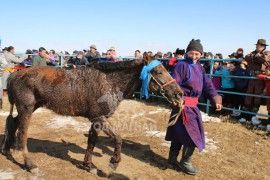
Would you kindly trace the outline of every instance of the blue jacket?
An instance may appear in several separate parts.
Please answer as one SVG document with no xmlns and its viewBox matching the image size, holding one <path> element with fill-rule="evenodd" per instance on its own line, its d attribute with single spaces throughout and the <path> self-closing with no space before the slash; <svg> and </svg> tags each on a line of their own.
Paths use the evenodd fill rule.
<svg viewBox="0 0 270 180">
<path fill-rule="evenodd" d="M 222 77 L 221 79 L 222 89 L 235 88 L 235 84 L 233 80 L 231 79 L 233 78 L 227 77 Z M 230 70 L 231 69 L 224 69 L 222 66 L 219 71 L 218 69 L 215 73 L 216 74 L 222 75 L 226 76 L 231 75 Z"/>
</svg>

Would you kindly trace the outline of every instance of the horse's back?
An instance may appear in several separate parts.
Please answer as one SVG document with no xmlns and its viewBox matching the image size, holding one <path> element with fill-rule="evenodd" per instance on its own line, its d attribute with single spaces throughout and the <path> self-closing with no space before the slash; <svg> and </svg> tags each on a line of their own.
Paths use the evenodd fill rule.
<svg viewBox="0 0 270 180">
<path fill-rule="evenodd" d="M 58 68 L 46 67 L 33 67 L 14 73 L 8 83 L 12 85 L 9 90 L 14 98 L 17 106 L 18 103 L 23 105 L 30 104 L 29 100 L 34 99 L 34 101 L 39 107 L 42 106 L 52 110 L 57 113 L 63 115 L 91 117 L 91 118 L 114 112 L 115 107 L 110 107 L 116 105 L 118 100 L 114 97 L 117 92 L 113 92 L 112 84 L 104 73 L 94 68 L 84 67 L 76 69 L 68 70 Z M 113 101 L 117 102 L 112 103 Z"/>
</svg>

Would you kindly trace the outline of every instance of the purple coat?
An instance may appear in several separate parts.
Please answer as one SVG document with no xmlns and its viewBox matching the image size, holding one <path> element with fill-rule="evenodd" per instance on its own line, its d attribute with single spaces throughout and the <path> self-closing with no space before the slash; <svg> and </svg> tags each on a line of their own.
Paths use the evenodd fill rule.
<svg viewBox="0 0 270 180">
<path fill-rule="evenodd" d="M 184 92 L 184 96 L 195 97 L 199 98 L 203 93 L 207 98 L 211 100 L 211 104 L 213 105 L 217 103 L 221 103 L 221 98 L 218 94 L 216 90 L 208 76 L 206 75 L 205 71 L 199 62 L 193 64 L 193 59 L 187 58 L 184 60 L 179 62 L 175 67 L 173 72 L 173 76 L 176 80 Z M 183 126 L 182 115 L 179 118 L 176 124 L 173 126 L 168 127 L 165 139 L 168 141 L 175 141 L 189 147 L 192 146 L 196 146 L 201 152 L 205 146 L 205 139 L 203 123 L 200 111 L 197 107 L 185 107 L 188 120 L 188 124 L 184 125 Z M 171 116 L 178 112 L 178 109 L 172 109 Z"/>
<path fill-rule="evenodd" d="M 212 82 L 216 90 L 220 90 L 221 88 L 221 77 L 215 76 L 212 77 Z M 213 74 L 215 74 L 216 70 L 215 71 L 214 69 Z"/>
</svg>

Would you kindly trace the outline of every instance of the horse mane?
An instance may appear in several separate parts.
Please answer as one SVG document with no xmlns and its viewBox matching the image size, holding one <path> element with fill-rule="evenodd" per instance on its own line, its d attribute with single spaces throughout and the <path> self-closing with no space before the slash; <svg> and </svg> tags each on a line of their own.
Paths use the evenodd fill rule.
<svg viewBox="0 0 270 180">
<path fill-rule="evenodd" d="M 138 66 L 143 64 L 142 60 L 129 60 L 125 61 L 121 61 L 115 62 L 110 61 L 106 62 L 99 62 L 89 66 L 94 67 L 97 69 L 106 71 L 107 69 L 107 71 L 116 70 L 125 70 L 132 69 Z"/>
</svg>

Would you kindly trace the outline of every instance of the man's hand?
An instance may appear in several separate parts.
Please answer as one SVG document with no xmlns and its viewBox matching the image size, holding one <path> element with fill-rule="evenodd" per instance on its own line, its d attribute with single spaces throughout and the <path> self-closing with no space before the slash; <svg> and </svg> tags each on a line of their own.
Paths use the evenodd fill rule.
<svg viewBox="0 0 270 180">
<path fill-rule="evenodd" d="M 260 79 L 266 79 L 267 75 L 263 74 L 261 74 L 256 76 Z"/>
<path fill-rule="evenodd" d="M 270 59 L 270 51 L 264 51 L 264 54 L 267 61 Z"/>
<path fill-rule="evenodd" d="M 262 57 L 262 54 L 261 53 L 257 53 L 255 56 L 256 58 L 261 57 Z"/>
<path fill-rule="evenodd" d="M 181 99 L 178 105 L 178 106 L 180 109 L 184 109 L 184 101 L 185 100 Z"/>
<path fill-rule="evenodd" d="M 216 111 L 220 111 L 221 110 L 223 106 L 220 104 L 216 104 Z"/>
</svg>

